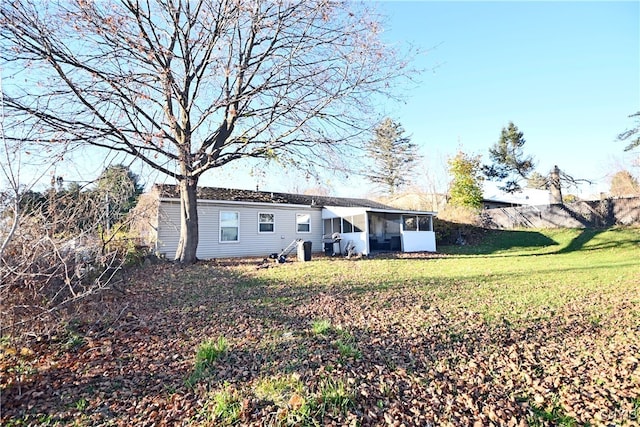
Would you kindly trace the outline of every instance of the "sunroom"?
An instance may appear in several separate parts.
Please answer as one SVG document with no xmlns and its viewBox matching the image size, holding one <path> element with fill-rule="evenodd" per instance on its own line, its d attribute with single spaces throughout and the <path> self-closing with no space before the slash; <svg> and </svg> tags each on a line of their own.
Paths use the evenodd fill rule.
<svg viewBox="0 0 640 427">
<path fill-rule="evenodd" d="M 328 240 L 339 233 L 340 241 L 340 253 L 346 253 L 348 247 L 352 247 L 354 252 L 366 255 L 378 252 L 388 251 L 397 252 L 436 252 L 435 234 L 433 228 L 433 222 L 434 212 L 422 211 L 412 211 L 388 209 L 378 209 L 358 207 L 324 207 L 322 212 L 323 224 L 323 237 Z"/>
</svg>

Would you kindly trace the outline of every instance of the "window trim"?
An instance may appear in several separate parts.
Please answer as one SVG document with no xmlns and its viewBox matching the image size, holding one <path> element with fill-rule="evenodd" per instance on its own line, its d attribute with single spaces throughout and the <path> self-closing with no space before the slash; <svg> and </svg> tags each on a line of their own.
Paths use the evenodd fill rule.
<svg viewBox="0 0 640 427">
<path fill-rule="evenodd" d="M 311 229 L 311 213 L 309 212 L 305 213 L 297 212 L 295 216 L 296 229 L 296 233 L 305 234 L 309 234 L 312 232 Z M 302 216 L 307 216 L 308 218 L 308 222 L 300 223 L 297 219 Z M 308 225 L 308 230 L 304 231 L 299 230 L 300 225 Z"/>
<path fill-rule="evenodd" d="M 218 237 L 218 242 L 221 244 L 231 244 L 240 242 L 240 211 L 224 210 L 219 210 Z M 223 213 L 234 213 L 236 217 L 237 225 L 236 223 L 237 235 L 237 240 L 222 240 L 222 219 Z"/>
</svg>

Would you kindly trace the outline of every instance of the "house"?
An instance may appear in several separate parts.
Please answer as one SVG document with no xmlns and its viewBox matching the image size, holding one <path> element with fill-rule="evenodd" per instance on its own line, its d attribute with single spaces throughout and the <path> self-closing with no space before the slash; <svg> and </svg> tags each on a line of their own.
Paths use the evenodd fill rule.
<svg viewBox="0 0 640 427">
<path fill-rule="evenodd" d="M 520 191 L 513 193 L 508 193 L 499 189 L 496 183 L 490 182 L 485 182 L 483 186 L 483 208 L 488 209 L 523 206 L 548 206 L 551 202 L 551 192 L 547 190 L 524 188 Z"/>
<path fill-rule="evenodd" d="M 197 194 L 198 200 L 199 244 L 196 256 L 201 259 L 228 257 L 261 256 L 280 252 L 297 240 L 309 241 L 313 252 L 323 252 L 328 245 L 334 246 L 330 236 L 340 232 L 340 253 L 344 253 L 347 245 L 351 245 L 355 252 L 365 255 L 384 250 L 410 252 L 436 250 L 433 222 L 434 212 L 403 210 L 365 199 L 331 197 L 207 187 L 199 187 Z M 156 252 L 173 260 L 179 241 L 180 227 L 180 200 L 178 187 L 173 185 L 155 185 L 149 195 L 156 202 L 146 240 L 154 247 Z"/>
</svg>

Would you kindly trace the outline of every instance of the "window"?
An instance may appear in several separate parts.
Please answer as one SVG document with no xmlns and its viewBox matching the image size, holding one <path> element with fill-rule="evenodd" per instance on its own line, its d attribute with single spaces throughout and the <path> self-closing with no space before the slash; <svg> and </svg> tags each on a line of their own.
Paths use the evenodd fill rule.
<svg viewBox="0 0 640 427">
<path fill-rule="evenodd" d="M 296 214 L 296 220 L 297 232 L 300 233 L 309 233 L 311 232 L 310 227 L 310 214 Z"/>
<path fill-rule="evenodd" d="M 338 217 L 334 218 L 332 218 L 332 233 L 341 233 L 341 219 Z"/>
<path fill-rule="evenodd" d="M 333 233 L 355 233 L 364 231 L 365 227 L 366 218 L 364 214 L 359 215 L 331 218 L 324 220 L 324 235 L 330 235 Z"/>
<path fill-rule="evenodd" d="M 403 230 L 406 231 L 417 231 L 417 223 L 416 219 L 418 219 L 414 216 L 403 216 Z"/>
<path fill-rule="evenodd" d="M 323 224 L 324 230 L 324 235 L 328 237 L 335 233 L 341 233 L 341 218 L 337 217 L 332 218 L 324 219 Z"/>
<path fill-rule="evenodd" d="M 422 231 L 432 231 L 432 227 L 431 218 L 430 216 L 422 215 L 423 216 L 418 216 L 419 226 L 419 230 Z"/>
<path fill-rule="evenodd" d="M 353 231 L 353 225 L 350 220 L 352 218 L 350 217 L 346 217 L 342 219 L 342 229 L 343 233 L 352 233 Z"/>
<path fill-rule="evenodd" d="M 220 211 L 220 242 L 239 242 L 239 213 L 231 211 Z"/>
<path fill-rule="evenodd" d="M 258 231 L 261 233 L 272 233 L 275 231 L 274 222 L 275 221 L 273 213 L 258 213 Z"/>
<path fill-rule="evenodd" d="M 325 236 L 329 236 L 333 233 L 332 228 L 332 220 L 330 219 L 324 219 L 323 222 L 323 233 Z"/>
<path fill-rule="evenodd" d="M 403 216 L 403 231 L 432 231 L 432 226 L 431 217 L 427 215 L 419 215 L 415 216 Z"/>
<path fill-rule="evenodd" d="M 363 232 L 365 229 L 365 216 L 366 215 L 363 214 L 359 215 L 354 215 L 352 219 L 353 228 L 354 232 Z"/>
</svg>

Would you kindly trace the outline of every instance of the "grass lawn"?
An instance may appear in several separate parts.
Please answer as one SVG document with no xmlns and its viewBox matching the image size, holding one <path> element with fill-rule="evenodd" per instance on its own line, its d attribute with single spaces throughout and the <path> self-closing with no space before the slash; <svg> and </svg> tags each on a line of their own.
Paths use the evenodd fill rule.
<svg viewBox="0 0 640 427">
<path fill-rule="evenodd" d="M 440 254 L 404 254 L 356 260 L 316 257 L 310 262 L 293 262 L 257 269 L 256 262 L 204 262 L 182 269 L 167 264 L 133 270 L 125 287 L 87 301 L 67 316 L 58 333 L 16 345 L 9 336 L 1 344 L 2 425 L 162 425 L 453 425 L 638 425 L 640 402 L 640 228 L 599 230 L 490 231 L 479 246 L 439 247 Z"/>
</svg>

